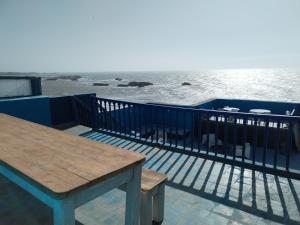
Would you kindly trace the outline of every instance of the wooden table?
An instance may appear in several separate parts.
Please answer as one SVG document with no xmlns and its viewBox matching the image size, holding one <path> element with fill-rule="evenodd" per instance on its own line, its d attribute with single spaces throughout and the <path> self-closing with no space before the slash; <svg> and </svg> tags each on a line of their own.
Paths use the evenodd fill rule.
<svg viewBox="0 0 300 225">
<path fill-rule="evenodd" d="M 0 113 L 0 173 L 42 201 L 53 209 L 54 221 L 55 225 L 75 225 L 75 209 L 81 205 L 112 189 L 120 186 L 124 184 L 127 185 L 125 221 L 126 225 L 137 225 L 139 222 L 139 210 L 141 179 L 141 172 L 142 164 L 145 159 L 142 155 L 97 142 L 91 141 L 84 138 L 71 135 L 64 132 L 26 121 Z"/>
</svg>

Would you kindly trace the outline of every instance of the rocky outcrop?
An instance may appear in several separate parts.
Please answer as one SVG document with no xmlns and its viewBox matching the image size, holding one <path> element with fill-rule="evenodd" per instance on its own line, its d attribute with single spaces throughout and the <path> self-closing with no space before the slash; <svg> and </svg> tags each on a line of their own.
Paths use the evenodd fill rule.
<svg viewBox="0 0 300 225">
<path fill-rule="evenodd" d="M 129 81 L 128 86 L 137 87 L 143 87 L 151 85 L 153 85 L 153 83 L 149 82 L 137 82 L 133 81 L 135 82 L 130 82 Z"/>
<path fill-rule="evenodd" d="M 59 75 L 61 76 L 50 77 L 45 80 L 59 80 L 57 79 L 69 80 L 76 81 L 82 77 L 78 75 Z"/>
<path fill-rule="evenodd" d="M 188 82 L 184 82 L 183 81 L 182 86 L 187 86 L 192 84 Z"/>
<path fill-rule="evenodd" d="M 93 83 L 93 86 L 109 86 L 109 84 L 105 83 Z"/>
<path fill-rule="evenodd" d="M 121 87 L 128 87 L 128 85 L 126 84 L 119 84 L 116 86 Z"/>
<path fill-rule="evenodd" d="M 115 78 L 116 81 L 122 81 L 124 79 L 120 78 Z"/>
<path fill-rule="evenodd" d="M 143 87 L 147 86 L 152 85 L 154 84 L 150 82 L 140 82 L 132 81 L 134 82 L 130 82 L 127 84 L 119 84 L 118 87 Z"/>
</svg>

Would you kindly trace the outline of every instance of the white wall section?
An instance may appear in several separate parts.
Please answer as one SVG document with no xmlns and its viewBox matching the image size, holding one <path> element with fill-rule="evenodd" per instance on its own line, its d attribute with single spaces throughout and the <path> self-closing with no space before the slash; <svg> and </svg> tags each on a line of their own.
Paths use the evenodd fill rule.
<svg viewBox="0 0 300 225">
<path fill-rule="evenodd" d="M 6 97 L 23 96 L 27 96 L 32 94 L 31 85 L 31 81 L 27 79 L 1 79 L 0 82 L 0 97 Z"/>
</svg>

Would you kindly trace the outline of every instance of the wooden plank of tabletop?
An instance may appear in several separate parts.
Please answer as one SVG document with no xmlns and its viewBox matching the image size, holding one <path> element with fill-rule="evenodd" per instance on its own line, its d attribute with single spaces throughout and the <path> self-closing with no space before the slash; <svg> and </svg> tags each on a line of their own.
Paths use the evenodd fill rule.
<svg viewBox="0 0 300 225">
<path fill-rule="evenodd" d="M 0 113 L 0 162 L 4 163 L 13 168 L 30 179 L 34 181 L 54 194 L 65 194 L 88 186 L 92 183 L 99 182 L 115 174 L 123 171 L 128 168 L 143 162 L 146 158 L 142 155 L 105 144 L 89 140 L 85 138 L 76 136 L 57 130 Z"/>
</svg>

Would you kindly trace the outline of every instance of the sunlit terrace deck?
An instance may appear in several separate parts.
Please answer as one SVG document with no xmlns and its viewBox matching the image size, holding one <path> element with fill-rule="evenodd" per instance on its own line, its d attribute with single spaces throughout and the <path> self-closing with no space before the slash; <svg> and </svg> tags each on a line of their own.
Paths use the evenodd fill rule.
<svg viewBox="0 0 300 225">
<path fill-rule="evenodd" d="M 163 224 L 276 224 L 300 224 L 300 127 L 300 104 L 272 103 L 247 101 L 217 100 L 200 106 L 173 106 L 154 104 L 145 104 L 99 98 L 94 95 L 87 95 L 52 97 L 41 96 L 0 100 L 0 112 L 59 129 L 81 124 L 95 129 L 87 133 L 85 129 L 75 129 L 77 135 L 82 134 L 87 138 L 144 154 L 148 157 L 144 167 L 167 174 L 169 179 L 166 189 L 165 216 Z M 20 188 L 1 176 L 0 181 L 0 225 L 17 224 L 28 225 L 41 224 L 52 224 L 52 210 Z M 114 190 L 77 209 L 76 214 L 77 224 L 124 224 L 125 192 Z M 275 115 L 266 115 L 247 113 L 249 108 L 269 108 Z M 226 112 L 220 109 L 224 106 L 238 106 L 242 112 Z M 216 147 L 210 144 L 210 140 L 214 144 L 220 142 Z M 293 112 L 287 115 L 286 111 Z"/>
<path fill-rule="evenodd" d="M 144 167 L 167 174 L 169 179 L 166 189 L 165 216 L 163 225 L 189 224 L 300 224 L 300 181 L 276 176 L 208 160 L 166 150 L 111 136 L 95 131 L 83 134 L 84 137 L 141 153 L 146 155 L 147 159 Z M 20 224 L 24 225 L 45 224 L 52 224 L 52 211 L 29 194 L 4 178 L 0 176 L 0 225 Z M 124 224 L 124 206 L 125 192 L 114 190 L 77 209 L 76 214 L 77 223 L 86 225 L 97 224 L 109 225 L 114 224 Z"/>
</svg>

